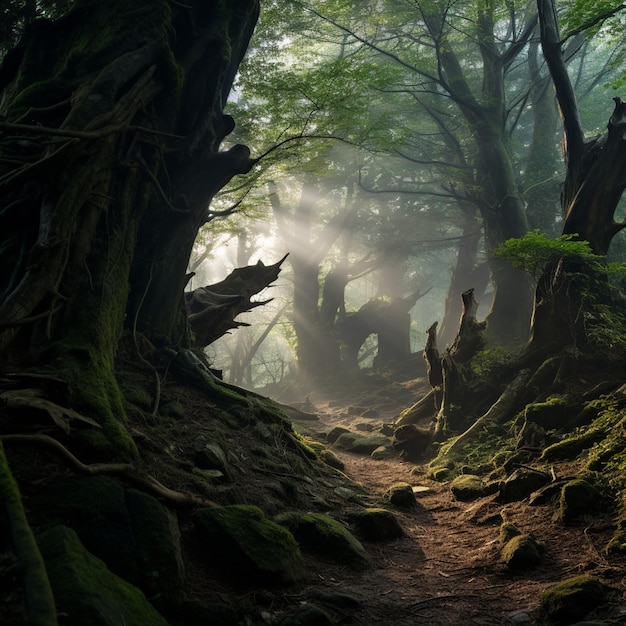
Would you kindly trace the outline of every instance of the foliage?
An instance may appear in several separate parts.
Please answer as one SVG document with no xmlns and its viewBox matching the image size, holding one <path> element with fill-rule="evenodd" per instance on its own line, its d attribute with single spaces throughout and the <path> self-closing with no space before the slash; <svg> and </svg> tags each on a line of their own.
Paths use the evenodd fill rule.
<svg viewBox="0 0 626 626">
<path fill-rule="evenodd" d="M 514 267 L 526 270 L 537 279 L 547 266 L 561 259 L 576 261 L 592 262 L 599 265 L 603 257 L 593 253 L 588 242 L 578 239 L 576 235 L 562 235 L 556 239 L 551 238 L 535 229 L 520 238 L 512 238 L 507 240 L 494 251 L 495 256 L 508 259 Z"/>
</svg>

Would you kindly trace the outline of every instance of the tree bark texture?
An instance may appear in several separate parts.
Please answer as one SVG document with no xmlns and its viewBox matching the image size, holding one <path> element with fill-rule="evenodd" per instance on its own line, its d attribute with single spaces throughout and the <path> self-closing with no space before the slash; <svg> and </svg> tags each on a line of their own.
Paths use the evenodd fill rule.
<svg viewBox="0 0 626 626">
<path fill-rule="evenodd" d="M 65 378 L 79 381 L 77 402 L 93 407 L 107 437 L 120 437 L 118 416 L 125 415 L 112 372 L 118 340 L 123 330 L 145 334 L 154 344 L 181 347 L 189 344 L 183 294 L 190 251 L 213 195 L 235 174 L 247 171 L 253 163 L 244 145 L 222 150 L 220 146 L 235 124 L 222 109 L 259 13 L 257 0 L 243 0 L 227 3 L 149 1 L 96 3 L 79 0 L 71 11 L 56 22 L 43 20 L 33 23 L 0 68 L 0 224 L 0 343 L 3 367 L 21 368 L 36 363 L 39 369 L 51 368 Z"/>
</svg>

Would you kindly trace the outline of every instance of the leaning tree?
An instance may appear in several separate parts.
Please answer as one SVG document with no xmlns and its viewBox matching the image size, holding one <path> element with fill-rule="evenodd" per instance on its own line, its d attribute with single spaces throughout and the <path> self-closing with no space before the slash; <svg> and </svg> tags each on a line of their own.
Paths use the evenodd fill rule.
<svg viewBox="0 0 626 626">
<path fill-rule="evenodd" d="M 6 385 L 41 388 L 44 395 L 54 386 L 54 406 L 73 407 L 100 425 L 82 434 L 83 448 L 106 457 L 134 455 L 134 447 L 124 428 L 124 406 L 114 372 L 116 356 L 129 353 L 147 366 L 160 353 L 173 360 L 192 344 L 183 291 L 188 280 L 187 265 L 197 231 L 207 219 L 211 198 L 235 175 L 249 170 L 253 162 L 245 145 L 221 146 L 235 125 L 233 119 L 222 111 L 260 10 L 257 0 L 222 2 L 143 0 L 136 2 L 79 0 L 58 21 L 37 20 L 28 27 L 18 45 L 7 54 L 0 69 L 0 366 Z"/>
</svg>

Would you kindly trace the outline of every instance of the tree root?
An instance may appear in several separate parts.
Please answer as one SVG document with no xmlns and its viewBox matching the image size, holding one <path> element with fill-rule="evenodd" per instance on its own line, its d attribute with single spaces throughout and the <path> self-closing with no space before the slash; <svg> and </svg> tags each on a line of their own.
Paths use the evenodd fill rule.
<svg viewBox="0 0 626 626">
<path fill-rule="evenodd" d="M 526 369 L 519 372 L 517 376 L 507 387 L 498 399 L 485 414 L 476 420 L 467 430 L 457 437 L 445 451 L 443 457 L 449 456 L 463 445 L 467 444 L 473 440 L 475 436 L 479 434 L 485 424 L 490 423 L 498 423 L 511 416 L 511 413 L 520 397 L 526 390 L 526 386 L 532 374 L 531 369 Z"/>
<path fill-rule="evenodd" d="M 193 494 L 173 490 L 165 486 L 152 476 L 139 473 L 132 464 L 120 463 L 104 463 L 84 464 L 76 457 L 62 444 L 57 440 L 47 435 L 25 435 L 16 434 L 0 436 L 0 442 L 29 445 L 33 445 L 47 449 L 59 456 L 74 472 L 91 476 L 96 475 L 102 475 L 117 476 L 125 479 L 134 484 L 173 507 L 191 507 L 195 506 L 214 507 L 219 505 L 212 501 Z"/>
<path fill-rule="evenodd" d="M 0 501 L 6 515 L 10 532 L 10 542 L 17 561 L 17 567 L 22 577 L 23 582 L 26 622 L 31 626 L 58 626 L 57 613 L 54 598 L 44 562 L 29 524 L 22 504 L 18 487 L 13 477 L 7 462 L 2 444 L 0 441 Z"/>
</svg>

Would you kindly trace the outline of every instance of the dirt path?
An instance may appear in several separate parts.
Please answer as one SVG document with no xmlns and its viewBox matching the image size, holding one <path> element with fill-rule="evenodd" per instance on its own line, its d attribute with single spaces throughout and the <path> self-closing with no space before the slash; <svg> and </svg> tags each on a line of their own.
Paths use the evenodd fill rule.
<svg viewBox="0 0 626 626">
<path fill-rule="evenodd" d="M 625 579 L 623 563 L 610 563 L 601 553 L 610 536 L 609 519 L 591 518 L 581 527 L 566 528 L 553 521 L 554 509 L 551 505 L 531 507 L 524 503 L 501 504 L 491 496 L 472 503 L 462 503 L 454 499 L 447 485 L 426 479 L 424 468 L 398 458 L 379 460 L 334 450 L 345 464 L 345 473 L 353 480 L 363 485 L 376 499 L 392 484 L 400 481 L 429 489 L 416 493 L 416 506 L 409 510 L 395 509 L 406 536 L 390 542 L 364 544 L 372 558 L 372 566 L 362 573 L 336 569 L 331 577 L 319 582 L 322 589 L 350 594 L 359 601 L 360 607 L 351 617 L 350 623 L 435 626 L 454 624 L 485 626 L 509 624 L 543 625 L 547 623 L 540 608 L 541 591 L 551 583 L 584 573 L 600 576 L 623 591 Z M 522 532 L 529 533 L 544 546 L 543 564 L 524 573 L 512 573 L 501 563 L 499 531 L 503 520 L 514 522 Z M 378 409 L 371 412 L 376 415 L 365 419 L 358 410 L 332 401 L 317 404 L 315 409 L 321 417 L 314 429 L 328 432 L 335 424 L 357 430 L 357 425 L 379 424 L 397 415 L 395 407 L 390 404 L 386 413 Z M 626 610 L 616 597 L 615 603 L 594 619 L 596 624 L 626 624 Z"/>
</svg>

